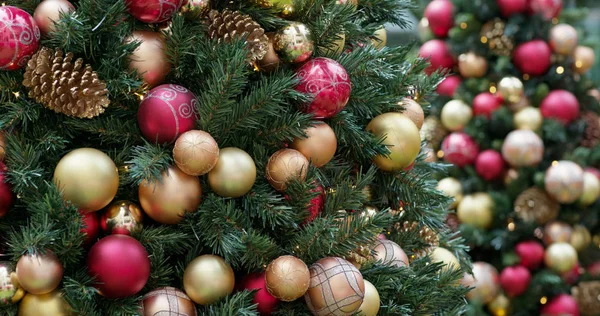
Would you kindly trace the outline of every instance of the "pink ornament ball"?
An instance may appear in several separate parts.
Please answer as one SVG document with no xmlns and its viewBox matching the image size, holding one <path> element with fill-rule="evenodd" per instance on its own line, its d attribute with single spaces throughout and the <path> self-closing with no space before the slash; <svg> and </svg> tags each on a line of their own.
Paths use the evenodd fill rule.
<svg viewBox="0 0 600 316">
<path fill-rule="evenodd" d="M 482 152 L 478 155 L 475 164 L 476 172 L 484 179 L 488 181 L 494 180 L 499 178 L 503 175 L 505 168 L 505 164 L 501 154 L 494 150 L 489 149 Z"/>
<path fill-rule="evenodd" d="M 449 97 L 453 97 L 457 88 L 461 85 L 462 81 L 459 75 L 451 75 L 442 80 L 437 87 L 436 91 L 439 95 Z"/>
<path fill-rule="evenodd" d="M 520 264 L 526 267 L 531 270 L 537 269 L 542 263 L 544 259 L 544 255 L 545 251 L 543 245 L 538 242 L 532 240 L 530 241 L 524 241 L 517 244 L 515 248 L 515 252 L 520 259 Z"/>
<path fill-rule="evenodd" d="M 540 106 L 541 113 L 544 118 L 548 118 L 555 119 L 564 125 L 568 125 L 579 117 L 580 106 L 576 97 L 570 92 L 566 90 L 553 90 L 544 98 Z"/>
<path fill-rule="evenodd" d="M 501 13 L 504 17 L 508 17 L 514 14 L 519 14 L 524 13 L 528 10 L 528 5 L 527 0 L 496 0 Z"/>
<path fill-rule="evenodd" d="M 428 4 L 424 12 L 424 17 L 428 19 L 430 28 L 434 35 L 438 37 L 447 37 L 449 30 L 454 26 L 453 13 L 453 3 L 449 0 L 434 0 Z"/>
<path fill-rule="evenodd" d="M 578 316 L 580 315 L 577 302 L 573 297 L 567 294 L 559 294 L 549 300 L 547 304 L 543 305 L 541 309 L 541 315 L 546 316 L 563 316 L 567 315 L 572 316 Z"/>
<path fill-rule="evenodd" d="M 496 96 L 488 92 L 484 92 L 479 94 L 474 98 L 473 103 L 473 111 L 475 115 L 480 115 L 484 116 L 489 119 L 494 111 L 500 108 L 502 104 L 501 98 Z"/>
<path fill-rule="evenodd" d="M 244 290 L 256 290 L 255 295 L 254 293 L 253 303 L 257 305 L 257 311 L 262 315 L 271 315 L 279 301 L 279 300 L 270 294 L 267 289 L 265 279 L 265 273 L 264 272 L 260 273 L 256 273 L 250 274 L 243 278 L 241 288 Z"/>
<path fill-rule="evenodd" d="M 351 82 L 349 76 L 343 66 L 336 61 L 328 58 L 320 57 L 310 60 L 299 68 L 296 73 L 299 80 L 299 84 L 296 88 L 297 91 L 307 94 L 313 98 L 311 102 L 303 106 L 301 110 L 306 113 L 312 113 L 315 117 L 320 119 L 332 117 L 341 111 L 346 105 L 349 100 L 351 91 Z"/>
<path fill-rule="evenodd" d="M 530 14 L 538 14 L 548 20 L 558 17 L 562 9 L 563 4 L 563 0 L 528 0 L 529 2 L 528 10 Z"/>
<path fill-rule="evenodd" d="M 172 16 L 177 13 L 185 0 L 126 0 L 126 5 L 130 13 L 138 20 L 145 23 L 160 23 L 171 19 Z"/>
<path fill-rule="evenodd" d="M 461 132 L 453 132 L 444 139 L 441 148 L 444 153 L 444 160 L 457 166 L 462 167 L 468 165 L 473 164 L 478 154 L 479 150 L 478 146 L 472 138 L 468 134 Z"/>
<path fill-rule="evenodd" d="M 540 76 L 546 73 L 550 67 L 551 63 L 551 58 L 552 52 L 550 47 L 544 40 L 534 40 L 520 44 L 513 52 L 513 62 L 515 65 L 523 74 L 527 74 L 531 76 Z"/>
<path fill-rule="evenodd" d="M 14 196 L 11 185 L 7 181 L 6 173 L 7 169 L 6 165 L 0 161 L 0 218 L 4 217 L 8 212 L 12 206 L 14 200 Z"/>
<path fill-rule="evenodd" d="M 506 294 L 510 297 L 514 297 L 522 295 L 527 289 L 531 280 L 531 274 L 527 268 L 523 266 L 515 266 L 511 267 L 507 267 L 501 272 L 500 277 L 500 283 Z"/>
<path fill-rule="evenodd" d="M 41 35 L 40 30 L 32 16 L 22 9 L 12 6 L 0 6 L 0 70 L 15 70 L 23 67 L 31 57 L 38 49 Z"/>
<path fill-rule="evenodd" d="M 178 136 L 194 128 L 197 116 L 196 113 L 197 101 L 193 93 L 187 89 L 181 86 L 173 84 L 164 84 L 150 90 L 141 103 L 138 112 L 138 123 L 144 137 L 150 142 L 167 143 L 171 143 L 175 141 Z"/>
<path fill-rule="evenodd" d="M 424 70 L 428 75 L 439 69 L 451 69 L 454 65 L 454 58 L 451 53 L 446 43 L 442 40 L 437 39 L 433 39 L 424 43 L 420 48 L 419 52 L 419 56 L 423 58 L 429 58 L 430 66 Z"/>
</svg>

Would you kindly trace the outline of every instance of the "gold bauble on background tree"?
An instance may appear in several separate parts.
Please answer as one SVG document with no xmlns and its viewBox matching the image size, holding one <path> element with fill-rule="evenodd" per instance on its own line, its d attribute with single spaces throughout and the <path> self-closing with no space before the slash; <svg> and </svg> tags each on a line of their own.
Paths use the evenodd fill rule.
<svg viewBox="0 0 600 316">
<path fill-rule="evenodd" d="M 265 282 L 268 292 L 275 297 L 280 300 L 288 302 L 293 301 L 303 296 L 306 292 L 308 288 L 310 280 L 310 276 L 309 269 L 303 261 L 293 256 L 286 255 L 279 257 L 271 262 L 267 267 L 265 273 Z"/>
<path fill-rule="evenodd" d="M 510 77 L 505 77 L 501 79 L 497 86 L 497 90 L 500 95 L 504 98 L 504 100 L 510 104 L 516 104 L 520 102 L 524 97 L 524 87 L 522 81 L 516 77 L 512 77 L 508 76 Z"/>
<path fill-rule="evenodd" d="M 467 293 L 467 299 L 471 302 L 479 302 L 485 304 L 492 302 L 500 292 L 500 288 L 498 271 L 491 264 L 484 262 L 474 262 L 472 270 L 473 274 L 472 275 L 465 272 L 465 274 L 461 283 L 462 285 L 475 288 Z"/>
<path fill-rule="evenodd" d="M 487 306 L 489 310 L 492 314 L 494 316 L 504 316 L 511 315 L 511 303 L 509 299 L 504 294 L 500 294 L 490 302 Z"/>
<path fill-rule="evenodd" d="M 451 131 L 457 131 L 461 130 L 468 124 L 472 117 L 473 113 L 471 107 L 461 100 L 451 100 L 444 105 L 441 112 L 440 117 L 441 121 L 445 128 Z"/>
<path fill-rule="evenodd" d="M 460 221 L 465 224 L 469 224 L 481 229 L 487 229 L 493 224 L 493 212 L 494 204 L 492 199 L 488 193 L 478 192 L 473 194 L 464 196 L 462 200 L 458 205 L 457 210 L 457 214 Z"/>
<path fill-rule="evenodd" d="M 216 165 L 208 174 L 208 181 L 211 188 L 216 194 L 226 197 L 239 197 L 244 195 L 252 189 L 256 179 L 256 166 L 251 156 L 241 149 L 234 147 L 228 147 L 220 150 L 219 155 L 219 159 Z"/>
<path fill-rule="evenodd" d="M 514 114 L 513 119 L 514 126 L 518 129 L 526 129 L 534 131 L 538 131 L 541 127 L 543 122 L 543 117 L 539 108 L 528 106 L 519 110 Z"/>
<path fill-rule="evenodd" d="M 5 306 L 14 304 L 20 301 L 26 293 L 24 289 L 21 287 L 16 274 L 14 265 L 9 262 L 0 261 L 0 305 Z"/>
<path fill-rule="evenodd" d="M 572 232 L 569 243 L 573 246 L 575 250 L 579 252 L 583 250 L 589 246 L 591 242 L 592 238 L 590 233 L 588 229 L 584 226 L 580 225 L 575 225 Z"/>
<path fill-rule="evenodd" d="M 459 72 L 463 77 L 468 78 L 479 78 L 483 77 L 487 73 L 488 67 L 488 62 L 486 58 L 478 55 L 472 52 L 461 54 L 458 58 L 458 64 Z"/>
<path fill-rule="evenodd" d="M 550 245 L 554 243 L 563 242 L 561 243 L 569 242 L 573 231 L 571 226 L 565 222 L 557 221 L 553 221 L 548 223 L 544 226 L 543 233 L 543 241 L 546 245 Z"/>
<path fill-rule="evenodd" d="M 568 55 L 572 53 L 576 47 L 578 42 L 578 38 L 577 31 L 574 27 L 568 24 L 562 23 L 552 27 L 549 32 L 549 36 L 548 43 L 554 52 L 558 54 L 564 55 Z"/>
<path fill-rule="evenodd" d="M 273 154 L 269 159 L 266 168 L 266 177 L 270 184 L 278 191 L 285 191 L 287 188 L 288 182 L 292 180 L 303 181 L 305 180 L 308 170 L 309 162 L 305 156 L 295 149 L 281 149 Z"/>
<path fill-rule="evenodd" d="M 458 179 L 450 177 L 448 177 L 439 181 L 437 185 L 437 189 L 443 192 L 446 196 L 454 198 L 454 201 L 450 204 L 449 208 L 451 209 L 455 208 L 461 202 L 463 198 L 462 185 Z"/>
<path fill-rule="evenodd" d="M 402 114 L 398 113 L 390 112 L 378 116 L 372 119 L 365 129 L 372 132 L 376 137 L 385 137 L 382 144 L 386 145 L 391 154 L 387 156 L 378 155 L 373 158 L 374 163 L 383 171 L 396 171 L 404 169 L 414 162 L 420 150 L 420 136 L 418 128 L 409 118 Z"/>
<path fill-rule="evenodd" d="M 579 204 L 584 206 L 588 206 L 596 202 L 600 196 L 600 181 L 597 176 L 590 172 L 585 171 L 583 177 L 583 191 L 579 199 Z"/>
<path fill-rule="evenodd" d="M 572 270 L 576 265 L 578 261 L 578 257 L 576 251 L 571 244 L 567 243 L 559 242 L 553 244 L 546 248 L 544 259 L 545 265 L 554 271 L 558 273 L 564 273 Z"/>
<path fill-rule="evenodd" d="M 562 160 L 563 161 L 553 162 L 551 167 L 547 170 L 544 181 L 545 189 L 552 198 L 561 203 L 572 203 L 579 199 L 583 193 L 584 187 L 584 173 L 581 167 L 572 161 Z"/>
<path fill-rule="evenodd" d="M 308 128 L 304 131 L 307 135 L 307 138 L 295 138 L 290 147 L 297 150 L 305 156 L 315 167 L 320 167 L 328 163 L 334 157 L 337 147 L 337 138 L 332 128 L 324 122 L 320 122 L 313 126 Z"/>
<path fill-rule="evenodd" d="M 589 47 L 583 46 L 579 46 L 575 48 L 573 54 L 574 64 L 574 68 L 575 72 L 581 74 L 585 73 L 590 70 L 593 66 L 595 62 L 595 54 L 593 49 Z"/>
<path fill-rule="evenodd" d="M 184 271 L 183 280 L 183 286 L 186 293 L 195 303 L 202 305 L 208 305 L 213 303 L 224 297 L 229 295 L 233 292 L 235 284 L 235 276 L 233 270 L 229 264 L 219 256 L 213 255 L 203 255 L 196 258 L 189 263 Z"/>
<path fill-rule="evenodd" d="M 29 293 L 22 299 L 19 308 L 19 316 L 69 316 L 74 315 L 71 311 L 70 307 L 63 297 L 62 293 L 58 291 L 54 291 L 46 294 L 37 295 Z"/>
<path fill-rule="evenodd" d="M 219 157 L 219 149 L 218 145 L 212 136 L 206 132 L 199 130 L 190 130 L 180 135 L 176 141 L 173 150 L 173 158 L 177 166 L 182 171 L 189 175 L 198 176 L 208 173 L 217 164 Z"/>
</svg>

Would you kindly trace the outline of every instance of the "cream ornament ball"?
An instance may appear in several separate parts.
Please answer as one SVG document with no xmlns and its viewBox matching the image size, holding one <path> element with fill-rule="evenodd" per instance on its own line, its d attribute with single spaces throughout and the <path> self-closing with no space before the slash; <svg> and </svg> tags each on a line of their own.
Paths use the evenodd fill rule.
<svg viewBox="0 0 600 316">
<path fill-rule="evenodd" d="M 451 100 L 444 105 L 441 112 L 441 121 L 444 127 L 451 131 L 457 131 L 461 130 L 468 124 L 472 117 L 473 113 L 471 107 L 461 100 Z"/>
<path fill-rule="evenodd" d="M 521 109 L 514 114 L 513 119 L 514 124 L 517 129 L 524 129 L 534 131 L 538 131 L 541 127 L 543 123 L 543 117 L 539 108 L 528 106 L 522 109 Z"/>
<path fill-rule="evenodd" d="M 594 203 L 600 196 L 600 180 L 597 176 L 590 172 L 586 171 L 583 176 L 583 192 L 579 199 L 579 203 L 584 206 L 588 206 Z"/>
<path fill-rule="evenodd" d="M 551 27 L 549 34 L 549 44 L 551 48 L 555 53 L 563 55 L 567 55 L 571 54 L 576 47 L 578 42 L 578 37 L 577 30 L 572 26 L 568 24 L 562 23 Z"/>
<path fill-rule="evenodd" d="M 463 198 L 462 184 L 456 178 L 448 177 L 439 181 L 436 189 L 442 191 L 446 195 L 450 197 L 454 198 L 454 200 L 448 208 L 453 209 L 461 202 Z"/>
<path fill-rule="evenodd" d="M 494 203 L 489 193 L 479 192 L 473 194 L 464 196 L 457 209 L 457 214 L 459 219 L 462 223 L 469 224 L 481 229 L 487 229 L 493 224 L 493 213 Z"/>
</svg>

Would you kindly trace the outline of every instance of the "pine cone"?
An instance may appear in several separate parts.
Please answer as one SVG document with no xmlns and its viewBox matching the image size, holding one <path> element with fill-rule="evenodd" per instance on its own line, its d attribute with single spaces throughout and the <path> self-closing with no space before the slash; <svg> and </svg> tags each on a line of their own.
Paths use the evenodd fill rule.
<svg viewBox="0 0 600 316">
<path fill-rule="evenodd" d="M 514 204 L 514 209 L 517 214 L 517 216 L 526 222 L 535 222 L 542 225 L 554 219 L 558 216 L 560 205 L 549 196 L 544 190 L 534 187 L 523 191 L 517 198 Z"/>
<path fill-rule="evenodd" d="M 585 282 L 581 282 L 577 287 L 572 288 L 572 293 L 578 304 L 580 313 L 583 315 L 598 315 L 598 311 L 600 310 L 600 281 L 589 281 Z"/>
<path fill-rule="evenodd" d="M 584 137 L 581 143 L 582 146 L 590 148 L 594 147 L 600 144 L 600 116 L 593 112 L 589 111 L 582 114 L 582 118 L 586 124 L 586 127 L 584 133 Z"/>
<path fill-rule="evenodd" d="M 351 263 L 359 269 L 360 269 L 362 265 L 366 264 L 368 262 L 372 259 L 371 254 L 370 248 L 362 245 L 355 250 L 351 252 L 347 255 L 346 254 L 345 259 Z"/>
<path fill-rule="evenodd" d="M 100 115 L 110 103 L 107 95 L 108 91 L 105 84 L 92 69 L 88 64 L 84 67 L 82 58 L 73 61 L 73 53 L 64 54 L 59 50 L 55 51 L 44 46 L 29 60 L 24 76 L 23 85 L 29 89 L 29 97 L 58 113 L 81 118 L 90 118 Z"/>
<path fill-rule="evenodd" d="M 208 29 L 209 35 L 212 39 L 217 39 L 229 42 L 234 39 L 241 38 L 245 38 L 249 53 L 248 59 L 252 62 L 260 60 L 266 55 L 269 41 L 265 33 L 263 28 L 248 15 L 245 15 L 237 11 L 233 11 L 226 9 L 221 12 L 215 10 L 211 10 L 208 15 L 209 25 Z"/>
<path fill-rule="evenodd" d="M 420 225 L 418 222 L 412 221 L 406 221 L 401 224 L 396 222 L 395 226 L 396 230 L 407 233 L 408 232 L 417 232 L 424 243 L 428 244 L 428 246 L 422 249 L 412 249 L 413 257 L 419 258 L 427 255 L 431 253 L 433 249 L 439 246 L 439 237 L 437 233 L 430 228 L 424 225 Z"/>
</svg>

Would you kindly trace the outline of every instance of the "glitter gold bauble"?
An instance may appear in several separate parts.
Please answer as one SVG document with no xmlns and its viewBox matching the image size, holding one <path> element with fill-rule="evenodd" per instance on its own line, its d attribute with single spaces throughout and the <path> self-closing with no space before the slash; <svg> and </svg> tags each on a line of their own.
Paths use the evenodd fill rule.
<svg viewBox="0 0 600 316">
<path fill-rule="evenodd" d="M 55 22 L 59 22 L 61 13 L 63 14 L 67 14 L 75 10 L 74 6 L 70 2 L 66 0 L 45 0 L 41 2 L 36 8 L 33 15 L 34 19 L 39 27 L 42 34 L 45 35 L 49 35 L 49 33 L 55 31 Z"/>
<path fill-rule="evenodd" d="M 384 26 L 383 26 L 377 30 L 374 34 L 374 38 L 371 39 L 371 44 L 377 49 L 381 49 L 386 46 L 387 42 L 387 34 L 386 30 Z"/>
<path fill-rule="evenodd" d="M 370 282 L 364 279 L 365 288 L 364 297 L 363 301 L 358 310 L 358 316 L 377 316 L 380 308 L 381 303 L 379 294 L 377 290 L 374 285 Z"/>
<path fill-rule="evenodd" d="M 583 250 L 588 247 L 591 242 L 592 238 L 590 233 L 588 229 L 584 226 L 580 225 L 575 225 L 572 232 L 569 243 L 573 246 L 575 250 L 579 252 Z"/>
<path fill-rule="evenodd" d="M 478 55 L 472 52 L 468 52 L 460 55 L 458 59 L 458 63 L 459 73 L 465 78 L 480 78 L 484 76 L 487 72 L 488 68 L 488 63 L 486 58 Z"/>
<path fill-rule="evenodd" d="M 528 106 L 516 112 L 513 117 L 513 123 L 517 129 L 525 129 L 534 131 L 538 131 L 541 127 L 543 122 L 543 117 L 539 108 Z"/>
<path fill-rule="evenodd" d="M 514 48 L 514 43 L 513 39 L 504 34 L 505 30 L 505 23 L 501 18 L 497 18 L 487 22 L 482 26 L 480 33 L 481 38 L 481 42 L 488 45 L 489 49 L 496 55 L 509 56 Z"/>
<path fill-rule="evenodd" d="M 274 50 L 277 52 L 282 61 L 290 63 L 301 63 L 307 61 L 311 56 L 314 50 L 314 43 L 311 32 L 306 25 L 298 22 L 293 22 L 279 30 L 273 39 Z"/>
<path fill-rule="evenodd" d="M 577 30 L 572 26 L 568 24 L 562 23 L 552 27 L 549 32 L 549 36 L 548 43 L 553 51 L 558 54 L 563 55 L 568 55 L 572 53 L 577 46 L 578 38 Z"/>
<path fill-rule="evenodd" d="M 310 268 L 310 284 L 308 290 L 305 295 L 305 299 L 309 309 L 314 316 L 339 315 L 350 315 L 356 312 L 363 302 L 365 287 L 364 281 L 360 272 L 349 262 L 341 258 L 333 257 L 327 257 L 316 262 Z"/>
<path fill-rule="evenodd" d="M 140 184 L 138 191 L 139 200 L 143 210 L 149 217 L 158 222 L 164 224 L 175 224 L 180 222 L 183 218 L 185 212 L 195 212 L 200 204 L 202 195 L 201 185 L 197 177 L 188 175 L 175 166 L 170 166 L 168 169 L 162 172 L 160 181 L 152 182 L 145 180 Z"/>
<path fill-rule="evenodd" d="M 554 162 L 551 167 L 547 170 L 544 181 L 546 191 L 547 191 L 550 196 L 560 203 L 568 204 L 574 202 L 582 196 L 584 189 L 584 173 L 581 167 L 572 161 L 561 160 L 563 161 Z"/>
<path fill-rule="evenodd" d="M 505 77 L 500 80 L 497 86 L 498 93 L 502 96 L 504 100 L 510 104 L 515 104 L 519 102 L 524 96 L 524 89 L 522 81 L 516 77 Z"/>
<path fill-rule="evenodd" d="M 454 254 L 445 248 L 440 247 L 436 247 L 430 255 L 431 262 L 439 262 L 443 263 L 443 269 L 446 270 L 451 269 L 455 270 L 460 269 L 460 265 L 459 261 Z"/>
<path fill-rule="evenodd" d="M 181 290 L 171 287 L 164 287 L 152 291 L 148 293 L 143 297 L 141 305 L 141 316 L 175 315 L 180 316 L 196 316 L 197 314 L 196 308 L 194 302 Z"/>
<path fill-rule="evenodd" d="M 455 178 L 448 177 L 439 181 L 437 185 L 437 189 L 443 192 L 446 196 L 454 198 L 454 200 L 450 206 L 449 205 L 450 209 L 454 209 L 461 202 L 463 198 L 462 185 L 460 181 Z"/>
<path fill-rule="evenodd" d="M 268 161 L 266 168 L 266 177 L 270 184 L 278 191 L 285 191 L 287 188 L 288 182 L 294 180 L 301 182 L 305 180 L 307 173 L 309 164 L 308 159 L 297 150 L 293 149 L 281 149 L 273 154 Z"/>
<path fill-rule="evenodd" d="M 233 147 L 228 147 L 220 150 L 219 159 L 216 165 L 208 174 L 208 181 L 211 188 L 216 194 L 226 197 L 239 197 L 244 195 L 249 192 L 252 188 L 256 179 L 256 167 L 254 161 L 251 156 L 241 149 Z"/>
<path fill-rule="evenodd" d="M 217 164 L 219 157 L 219 148 L 217 143 L 209 133 L 199 130 L 190 130 L 180 135 L 176 141 L 173 150 L 173 159 L 180 170 L 189 175 L 198 176 L 208 173 Z"/>
<path fill-rule="evenodd" d="M 378 137 L 384 137 L 383 143 L 390 151 L 389 155 L 384 156 L 378 155 L 373 158 L 373 162 L 383 171 L 396 171 L 404 169 L 413 163 L 419 153 L 421 140 L 418 127 L 406 116 L 399 113 L 390 112 L 382 114 L 372 119 L 367 126 L 366 129 Z"/>
<path fill-rule="evenodd" d="M 387 265 L 398 267 L 409 267 L 409 261 L 408 257 L 404 251 L 399 245 L 394 242 L 390 240 L 378 240 L 372 247 L 373 258 L 377 261 L 381 261 L 382 264 Z"/>
<path fill-rule="evenodd" d="M 30 293 L 26 294 L 24 298 L 20 302 L 18 316 L 66 316 L 73 315 L 70 310 L 70 307 L 59 291 L 55 291 L 45 294 L 37 295 Z"/>
<path fill-rule="evenodd" d="M 328 163 L 334 157 L 337 147 L 337 138 L 332 128 L 324 122 L 320 122 L 306 129 L 305 132 L 308 138 L 295 138 L 290 147 L 300 152 L 316 167 L 320 167 Z"/>
<path fill-rule="evenodd" d="M 71 201 L 74 204 L 81 210 L 88 211 L 97 211 L 108 205 L 115 196 L 117 192 L 119 184 L 118 170 L 115 164 L 109 156 L 99 150 L 91 148 L 80 148 L 70 152 L 62 158 L 57 165 L 54 172 L 54 182 L 61 191 L 63 199 Z"/>
<path fill-rule="evenodd" d="M 581 46 L 575 48 L 573 54 L 574 64 L 574 68 L 575 72 L 581 74 L 585 73 L 592 68 L 595 62 L 595 54 L 593 49 L 589 47 Z"/>
<path fill-rule="evenodd" d="M 545 191 L 536 187 L 532 187 L 522 192 L 517 198 L 514 203 L 514 209 L 518 217 L 525 222 L 532 223 L 534 222 L 540 225 L 545 224 L 550 221 L 556 219 L 559 213 L 560 205 L 549 197 Z"/>
<path fill-rule="evenodd" d="M 555 243 L 546 248 L 544 259 L 545 265 L 554 271 L 558 273 L 564 273 L 570 271 L 574 268 L 578 261 L 577 253 L 573 246 L 568 243 L 558 242 L 560 243 Z"/>
<path fill-rule="evenodd" d="M 13 265 L 9 262 L 0 262 L 0 306 L 12 305 L 16 303 L 22 299 L 25 294 L 24 289 L 20 285 Z"/>
<path fill-rule="evenodd" d="M 266 53 L 263 58 L 257 61 L 256 64 L 259 70 L 266 72 L 270 72 L 276 70 L 281 63 L 281 60 L 277 54 L 274 48 L 273 40 L 275 33 L 270 32 L 266 33 L 268 40 L 268 44 Z"/>
<path fill-rule="evenodd" d="M 569 224 L 562 222 L 558 221 L 554 221 L 545 225 L 543 232 L 543 240 L 546 245 L 550 245 L 554 243 L 568 243 L 570 240 L 573 232 L 572 228 Z"/>
<path fill-rule="evenodd" d="M 192 20 L 196 20 L 207 15 L 210 10 L 210 0 L 185 0 L 180 10 L 180 11 L 185 18 Z"/>
<path fill-rule="evenodd" d="M 492 314 L 494 316 L 506 316 L 511 314 L 511 306 L 510 301 L 504 294 L 500 294 L 490 302 L 487 306 L 489 310 Z"/>
<path fill-rule="evenodd" d="M 303 296 L 306 292 L 308 288 L 310 280 L 310 276 L 309 269 L 303 261 L 293 256 L 285 255 L 287 256 L 281 256 L 271 262 L 267 267 L 265 273 L 265 281 L 268 292 L 279 300 L 287 302 L 293 301 Z"/>
<path fill-rule="evenodd" d="M 596 315 L 600 309 L 600 300 L 598 299 L 600 296 L 600 281 L 595 280 L 591 281 L 580 282 L 576 287 L 572 288 L 572 296 L 576 299 L 580 314 L 586 316 L 591 316 Z"/>
<path fill-rule="evenodd" d="M 460 221 L 465 224 L 469 224 L 481 229 L 487 229 L 493 224 L 493 212 L 494 204 L 492 199 L 488 193 L 478 192 L 473 194 L 464 196 L 457 208 L 457 214 Z"/>
<path fill-rule="evenodd" d="M 583 177 L 583 190 L 582 194 L 579 199 L 579 204 L 584 206 L 588 206 L 596 202 L 596 201 L 600 196 L 600 180 L 597 176 L 590 172 L 585 171 Z"/>
<path fill-rule="evenodd" d="M 140 231 L 143 226 L 143 212 L 136 204 L 129 201 L 115 201 L 103 213 L 101 217 L 100 224 L 103 230 L 109 234 L 122 234 L 129 235 Z"/>
<path fill-rule="evenodd" d="M 187 295 L 196 303 L 202 305 L 209 305 L 232 293 L 235 285 L 235 276 L 233 270 L 229 264 L 219 256 L 213 255 L 203 255 L 196 258 L 189 263 L 184 271 L 183 282 L 184 289 Z"/>
<path fill-rule="evenodd" d="M 499 276 L 497 271 L 491 264 L 484 262 L 474 262 L 472 269 L 473 275 L 465 273 L 462 283 L 465 286 L 474 287 L 474 289 L 467 293 L 466 297 L 471 302 L 479 302 L 485 304 L 489 303 L 496 298 L 500 290 Z"/>
<path fill-rule="evenodd" d="M 152 88 L 162 83 L 172 67 L 166 54 L 166 47 L 161 33 L 149 31 L 135 31 L 126 39 L 126 43 L 137 42 L 141 43 L 130 56 L 129 68 L 136 71 L 142 78 L 148 88 Z"/>
<path fill-rule="evenodd" d="M 29 293 L 38 295 L 49 293 L 58 287 L 63 277 L 63 268 L 61 263 L 55 254 L 48 252 L 44 254 L 24 255 L 17 261 L 16 270 L 17 277 L 22 288 Z"/>
<path fill-rule="evenodd" d="M 419 130 L 420 130 L 423 125 L 424 121 L 424 113 L 422 108 L 420 104 L 414 100 L 409 98 L 405 98 L 398 104 L 404 108 L 403 114 L 412 120 Z"/>
<path fill-rule="evenodd" d="M 441 112 L 440 118 L 442 123 L 445 128 L 451 131 L 457 131 L 461 130 L 468 124 L 472 117 L 473 113 L 471 107 L 464 102 L 460 100 L 451 100 L 444 105 Z"/>
<path fill-rule="evenodd" d="M 544 144 L 541 138 L 535 133 L 529 130 L 514 130 L 506 136 L 502 145 L 502 155 L 505 161 L 507 161 L 512 167 L 530 167 L 535 166 L 540 163 L 543 158 L 544 150 Z"/>
</svg>

